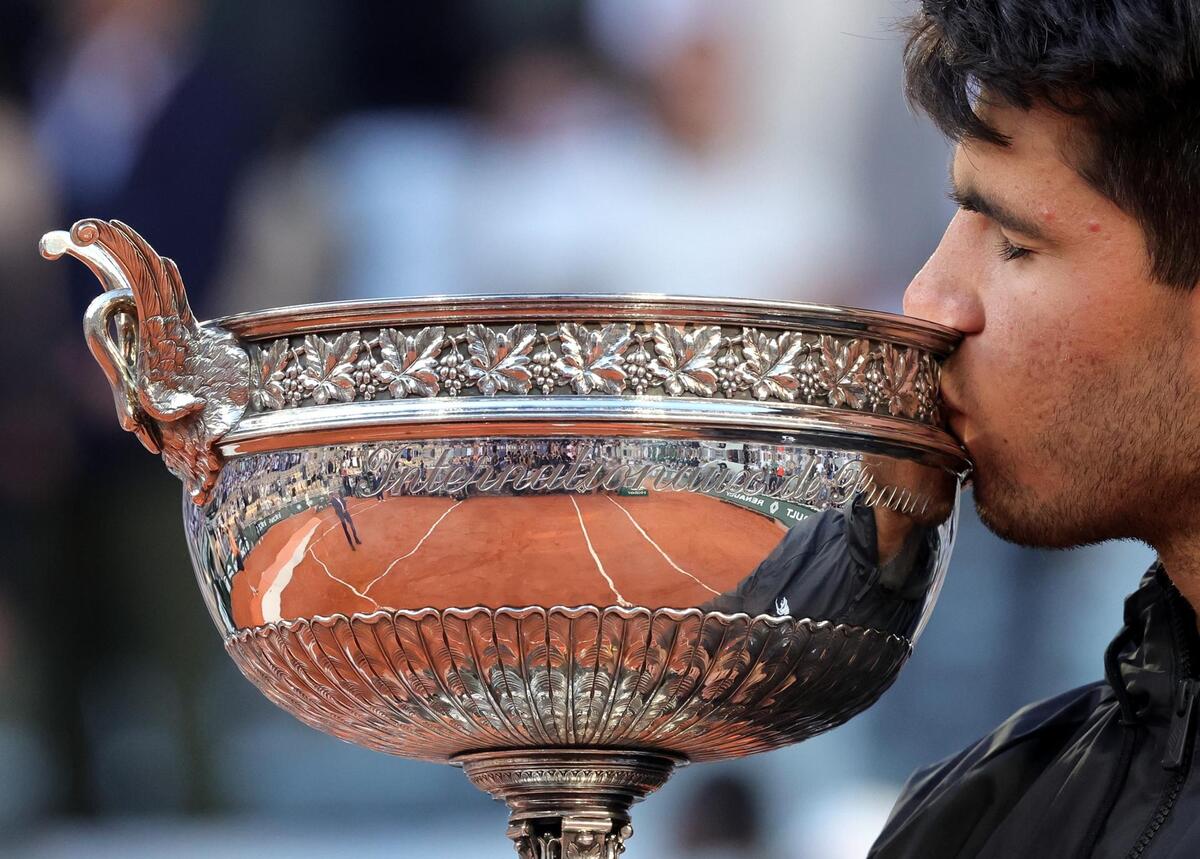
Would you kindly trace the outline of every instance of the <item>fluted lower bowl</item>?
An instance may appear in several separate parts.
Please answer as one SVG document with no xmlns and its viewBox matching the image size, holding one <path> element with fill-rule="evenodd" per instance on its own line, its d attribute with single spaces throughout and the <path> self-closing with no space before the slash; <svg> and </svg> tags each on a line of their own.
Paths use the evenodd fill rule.
<svg viewBox="0 0 1200 859">
<path fill-rule="evenodd" d="M 235 633 L 226 647 L 240 668 L 271 700 L 316 728 L 379 751 L 442 762 L 470 750 L 569 747 L 644 749 L 668 752 L 696 762 L 761 752 L 796 742 L 837 725 L 867 706 L 879 694 L 880 678 L 894 677 L 911 650 L 906 639 L 877 631 L 809 620 L 682 610 L 608 607 L 497 609 L 381 611 L 368 615 L 279 622 Z"/>
</svg>

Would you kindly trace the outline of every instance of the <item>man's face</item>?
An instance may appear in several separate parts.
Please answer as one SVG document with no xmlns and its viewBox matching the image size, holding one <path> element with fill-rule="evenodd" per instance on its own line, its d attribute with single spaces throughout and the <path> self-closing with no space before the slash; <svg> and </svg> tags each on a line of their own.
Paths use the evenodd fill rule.
<svg viewBox="0 0 1200 859">
<path fill-rule="evenodd" d="M 966 338 L 944 367 L 943 382 L 951 427 L 975 460 L 975 500 L 983 520 L 1002 537 L 1030 545 L 1062 547 L 1117 537 L 1170 542 L 1181 528 L 1195 533 L 1200 462 L 1200 414 L 1196 391 L 1200 293 L 1169 289 L 1151 280 L 1143 232 L 1133 219 L 1089 186 L 1069 163 L 1070 121 L 1046 109 L 992 108 L 985 118 L 1012 140 L 1008 148 L 971 140 L 957 146 L 952 169 L 955 196 L 961 206 L 932 257 L 906 290 L 904 312 L 963 330 Z"/>
</svg>

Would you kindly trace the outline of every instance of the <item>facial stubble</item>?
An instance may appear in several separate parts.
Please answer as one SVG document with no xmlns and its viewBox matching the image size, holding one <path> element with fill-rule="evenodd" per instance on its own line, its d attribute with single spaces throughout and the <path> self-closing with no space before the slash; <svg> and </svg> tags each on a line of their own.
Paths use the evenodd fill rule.
<svg viewBox="0 0 1200 859">
<path fill-rule="evenodd" d="M 1014 421 L 1013 445 L 977 453 L 973 495 L 982 522 L 1002 539 L 1035 548 L 1068 548 L 1115 539 L 1138 539 L 1155 546 L 1172 540 L 1179 529 L 1197 530 L 1195 490 L 1200 476 L 1200 434 L 1196 396 L 1186 374 L 1189 337 L 1172 326 L 1172 330 L 1147 339 L 1137 348 L 1118 343 L 1107 373 L 1093 373 L 1043 388 L 1042 397 L 1059 396 Z"/>
</svg>

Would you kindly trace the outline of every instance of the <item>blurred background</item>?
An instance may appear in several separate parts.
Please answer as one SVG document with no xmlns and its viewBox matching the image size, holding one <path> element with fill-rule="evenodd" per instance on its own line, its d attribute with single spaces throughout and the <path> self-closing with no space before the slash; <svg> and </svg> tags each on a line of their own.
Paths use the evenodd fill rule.
<svg viewBox="0 0 1200 859">
<path fill-rule="evenodd" d="M 13 382 L 0 411 L 0 854 L 31 857 L 508 856 L 503 807 L 475 791 L 457 770 L 370 754 L 304 727 L 274 708 L 236 672 L 200 604 L 181 534 L 179 484 L 115 423 L 109 387 L 85 348 L 79 319 L 99 286 L 81 264 L 46 265 L 35 252 L 39 235 L 85 216 L 122 218 L 178 263 L 199 316 L 330 299 L 498 291 L 637 291 L 797 299 L 899 311 L 903 288 L 937 242 L 952 210 L 944 195 L 948 148 L 926 121 L 910 116 L 901 98 L 899 20 L 910 6 L 885 0 L 446 0 L 436 3 L 227 0 L 5 0 L 0 6 L 0 364 Z M 1119 544 L 1053 555 L 1014 548 L 985 533 L 967 503 L 956 555 L 938 608 L 908 667 L 877 706 L 845 727 L 791 749 L 727 764 L 690 767 L 637 809 L 628 857 L 760 857 L 774 859 L 863 857 L 909 772 L 961 748 L 1025 702 L 1101 677 L 1102 649 L 1119 625 L 1121 602 L 1152 558 L 1144 547 Z"/>
</svg>

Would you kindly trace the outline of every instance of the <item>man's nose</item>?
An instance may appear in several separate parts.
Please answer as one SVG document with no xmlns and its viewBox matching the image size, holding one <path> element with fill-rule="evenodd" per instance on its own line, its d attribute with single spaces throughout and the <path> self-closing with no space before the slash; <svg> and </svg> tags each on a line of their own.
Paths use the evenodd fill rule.
<svg viewBox="0 0 1200 859">
<path fill-rule="evenodd" d="M 955 225 L 952 221 L 938 247 L 905 290 L 903 308 L 904 314 L 960 330 L 968 335 L 982 331 L 984 323 L 983 308 L 976 289 L 979 272 L 961 248 L 956 246 Z"/>
</svg>

